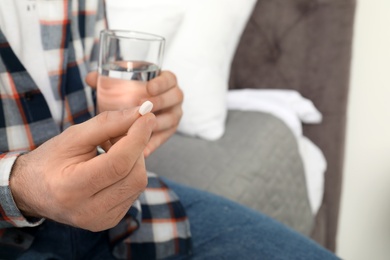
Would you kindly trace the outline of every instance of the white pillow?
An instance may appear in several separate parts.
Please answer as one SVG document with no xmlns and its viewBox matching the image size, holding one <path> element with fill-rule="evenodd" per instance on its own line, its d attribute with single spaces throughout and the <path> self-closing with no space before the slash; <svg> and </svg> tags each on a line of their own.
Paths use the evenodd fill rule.
<svg viewBox="0 0 390 260">
<path fill-rule="evenodd" d="M 239 40 L 257 0 L 200 0 L 196 1 L 182 0 L 126 0 L 107 0 L 108 21 L 111 28 L 140 30 L 161 35 L 166 37 L 166 51 L 163 69 L 168 69 L 176 74 L 180 86 L 184 92 L 183 115 L 178 131 L 184 134 L 210 140 L 215 140 L 221 137 L 225 130 L 225 121 L 227 112 L 226 99 L 230 66 Z"/>
<path fill-rule="evenodd" d="M 173 41 L 173 38 L 177 29 L 180 25 L 185 14 L 186 8 L 182 0 L 106 0 L 107 20 L 110 29 L 129 30 L 144 32 L 155 34 L 162 36 L 166 39 L 165 50 L 167 51 Z"/>
<path fill-rule="evenodd" d="M 184 114 L 178 129 L 182 133 L 210 140 L 215 140 L 221 137 L 225 130 L 225 121 L 227 112 L 226 101 L 230 66 L 239 40 L 252 11 L 256 0 L 200 0 L 192 1 L 187 7 L 187 11 L 170 50 L 168 51 L 164 62 L 166 68 L 176 73 L 180 86 L 183 90 L 185 99 L 183 105 Z"/>
</svg>

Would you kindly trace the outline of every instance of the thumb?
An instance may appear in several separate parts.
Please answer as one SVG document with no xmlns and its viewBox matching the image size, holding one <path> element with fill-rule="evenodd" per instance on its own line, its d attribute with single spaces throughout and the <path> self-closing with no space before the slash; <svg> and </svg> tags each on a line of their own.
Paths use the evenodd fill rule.
<svg viewBox="0 0 390 260">
<path fill-rule="evenodd" d="M 142 116 L 138 113 L 139 106 L 131 109 L 118 111 L 109 111 L 103 112 L 99 114 L 91 119 L 83 123 L 68 128 L 66 132 L 69 132 L 69 135 L 73 136 L 73 138 L 69 138 L 70 145 L 75 145 L 78 147 L 86 147 L 88 148 L 95 147 L 109 140 L 125 135 L 134 122 Z"/>
<path fill-rule="evenodd" d="M 90 194 L 94 194 L 124 178 L 130 173 L 134 166 L 141 156 L 143 161 L 143 152 L 149 140 L 156 121 L 154 114 L 149 113 L 136 120 L 127 132 L 127 135 L 114 144 L 108 152 L 99 156 L 93 158 L 80 166 L 86 169 L 81 171 L 85 174 L 79 175 L 80 184 L 87 189 Z M 90 179 L 94 179 L 94 185 L 88 185 L 91 183 Z"/>
</svg>

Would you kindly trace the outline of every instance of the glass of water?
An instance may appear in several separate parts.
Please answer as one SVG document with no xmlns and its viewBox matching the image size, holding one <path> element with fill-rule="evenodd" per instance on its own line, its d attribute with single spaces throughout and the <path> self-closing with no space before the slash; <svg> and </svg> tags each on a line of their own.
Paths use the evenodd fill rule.
<svg viewBox="0 0 390 260">
<path fill-rule="evenodd" d="M 147 82 L 160 74 L 163 57 L 165 43 L 165 39 L 161 36 L 140 32 L 120 30 L 103 30 L 100 35 L 100 48 L 98 68 L 99 76 L 98 75 L 97 94 L 98 112 L 123 109 L 138 106 L 149 97 L 146 88 Z"/>
</svg>

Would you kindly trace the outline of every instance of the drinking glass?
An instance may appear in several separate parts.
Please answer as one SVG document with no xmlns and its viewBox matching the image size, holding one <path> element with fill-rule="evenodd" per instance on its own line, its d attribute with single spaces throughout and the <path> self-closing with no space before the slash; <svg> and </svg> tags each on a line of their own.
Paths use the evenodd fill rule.
<svg viewBox="0 0 390 260">
<path fill-rule="evenodd" d="M 147 33 L 121 30 L 103 30 L 100 35 L 100 49 L 98 67 L 97 102 L 99 112 L 124 109 L 140 105 L 144 101 L 149 98 L 146 88 L 147 82 L 160 74 L 165 43 L 165 39 L 160 36 Z"/>
</svg>

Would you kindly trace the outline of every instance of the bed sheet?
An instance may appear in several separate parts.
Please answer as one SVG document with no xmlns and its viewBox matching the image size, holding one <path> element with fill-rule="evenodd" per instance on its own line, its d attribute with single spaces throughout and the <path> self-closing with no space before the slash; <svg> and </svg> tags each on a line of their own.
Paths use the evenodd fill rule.
<svg viewBox="0 0 390 260">
<path fill-rule="evenodd" d="M 303 135 L 302 130 L 302 124 L 319 124 L 322 120 L 322 115 L 314 105 L 312 101 L 301 96 L 300 93 L 294 90 L 274 89 L 242 89 L 238 90 L 230 90 L 227 97 L 227 103 L 228 109 L 247 111 L 257 111 L 271 114 L 280 119 L 288 126 L 295 136 L 304 167 L 308 196 L 313 214 L 317 213 L 322 203 L 324 188 L 324 176 L 327 165 L 326 160 L 321 150 L 313 142 Z"/>
</svg>

